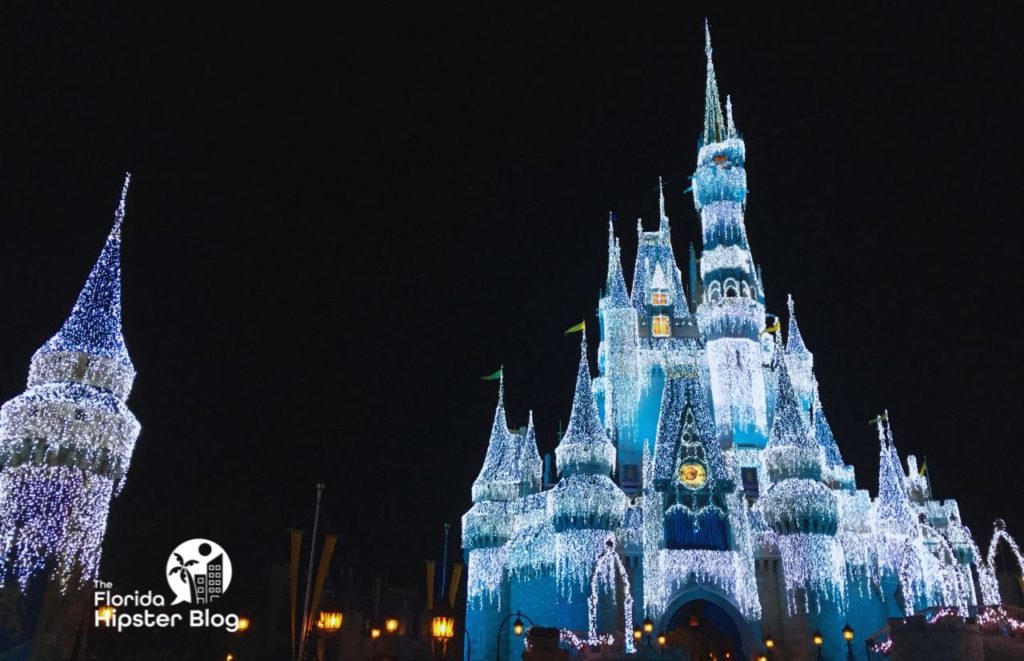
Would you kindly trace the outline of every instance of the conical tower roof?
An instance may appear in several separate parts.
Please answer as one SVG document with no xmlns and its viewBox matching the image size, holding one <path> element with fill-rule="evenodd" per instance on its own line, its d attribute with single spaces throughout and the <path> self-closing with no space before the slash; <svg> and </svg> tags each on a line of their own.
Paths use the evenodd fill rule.
<svg viewBox="0 0 1024 661">
<path fill-rule="evenodd" d="M 767 447 L 775 447 L 790 446 L 802 448 L 814 448 L 816 444 L 808 432 L 805 416 L 801 410 L 789 373 L 785 360 L 779 360 L 778 365 L 779 372 L 774 415 Z"/>
<path fill-rule="evenodd" d="M 498 402 L 496 406 L 494 419 L 482 468 L 472 487 L 473 502 L 487 500 L 508 500 L 518 496 L 518 481 L 516 477 L 517 450 L 515 437 L 508 429 L 504 405 L 504 380 L 503 369 L 499 384 Z"/>
<path fill-rule="evenodd" d="M 789 315 L 788 328 L 786 344 L 786 351 L 788 355 L 800 358 L 811 357 L 811 353 L 807 348 L 803 340 L 800 332 L 795 314 L 795 303 L 792 295 L 787 295 L 787 304 Z"/>
<path fill-rule="evenodd" d="M 122 334 L 121 319 L 121 228 L 125 211 L 125 205 L 131 174 L 126 174 L 119 203 L 115 215 L 114 223 L 101 252 L 86 281 L 70 314 L 59 331 L 37 351 L 37 355 L 58 352 L 76 352 L 110 358 L 130 367 L 131 363 Z"/>
<path fill-rule="evenodd" d="M 880 416 L 876 422 L 880 446 L 879 471 L 879 489 L 877 503 L 877 515 L 880 522 L 891 531 L 906 534 L 913 534 L 916 522 L 906 489 L 904 475 L 899 462 L 887 423 Z"/>
<path fill-rule="evenodd" d="M 531 481 L 534 486 L 539 489 L 542 483 L 542 471 L 543 463 L 538 449 L 532 409 L 529 414 L 528 424 L 520 458 L 520 479 Z"/>
<path fill-rule="evenodd" d="M 814 403 L 813 422 L 813 434 L 817 443 L 824 451 L 827 465 L 832 466 L 839 466 L 843 465 L 843 460 L 822 406 L 820 400 L 816 394 Z"/>
<path fill-rule="evenodd" d="M 607 475 L 615 468 L 615 450 L 601 422 L 593 392 L 588 360 L 585 328 L 581 337 L 581 353 L 573 402 L 568 427 L 556 450 L 556 456 L 559 472 L 565 475 L 584 473 Z"/>
<path fill-rule="evenodd" d="M 705 20 L 705 48 L 707 64 L 706 89 L 706 98 L 703 141 L 704 145 L 723 141 L 726 136 L 721 104 L 718 89 L 712 57 L 712 49 L 709 23 Z"/>
<path fill-rule="evenodd" d="M 621 261 L 621 251 L 618 240 L 614 235 L 613 214 L 609 213 L 608 272 L 606 286 L 607 291 L 604 299 L 609 307 L 620 308 L 630 308 L 630 298 L 625 284 Z"/>
</svg>

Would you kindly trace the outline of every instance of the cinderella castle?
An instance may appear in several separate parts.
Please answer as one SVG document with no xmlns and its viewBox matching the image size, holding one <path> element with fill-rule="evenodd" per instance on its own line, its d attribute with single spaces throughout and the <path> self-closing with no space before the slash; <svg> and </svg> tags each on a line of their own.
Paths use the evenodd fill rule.
<svg viewBox="0 0 1024 661">
<path fill-rule="evenodd" d="M 844 463 L 819 396 L 812 354 L 801 335 L 790 297 L 784 342 L 781 320 L 766 309 L 762 278 L 748 242 L 744 219 L 747 191 L 744 142 L 734 123 L 730 99 L 721 107 L 708 31 L 704 125 L 692 178 L 692 195 L 703 226 L 700 255 L 691 247 L 685 284 L 675 256 L 662 191 L 660 221 L 654 232 L 637 225 L 638 247 L 631 289 L 625 283 L 618 238 L 609 226 L 607 279 L 599 303 L 598 376 L 592 378 L 584 329 L 570 421 L 555 450 L 555 462 L 539 456 L 533 422 L 518 431 L 507 428 L 502 384 L 483 466 L 472 487 L 472 506 L 462 521 L 468 580 L 465 659 L 519 659 L 524 643 L 512 621 L 561 629 L 561 646 L 571 650 L 606 649 L 628 654 L 647 645 L 668 647 L 690 659 L 752 659 L 764 652 L 771 658 L 865 658 L 864 638 L 886 626 L 887 620 L 939 606 L 969 610 L 1001 602 L 990 550 L 987 560 L 961 521 L 956 500 L 933 500 L 928 479 L 912 455 L 901 461 L 886 412 L 875 418 L 879 455 L 877 495 L 858 488 L 853 467 Z M 858 635 L 858 644 L 848 648 L 841 631 L 848 624 Z"/>
</svg>

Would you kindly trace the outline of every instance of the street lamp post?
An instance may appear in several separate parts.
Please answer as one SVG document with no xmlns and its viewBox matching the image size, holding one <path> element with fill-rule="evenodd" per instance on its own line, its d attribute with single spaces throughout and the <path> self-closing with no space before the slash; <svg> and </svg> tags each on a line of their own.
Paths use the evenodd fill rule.
<svg viewBox="0 0 1024 661">
<path fill-rule="evenodd" d="M 649 647 L 652 643 L 652 634 L 654 627 L 652 620 L 647 616 L 643 621 L 642 626 L 644 635 L 646 638 L 646 643 Z"/>
<path fill-rule="evenodd" d="M 310 647 L 315 658 L 321 661 L 328 655 L 324 648 L 325 640 L 342 628 L 343 618 L 342 612 L 320 611 L 312 631 L 310 635 L 311 643 Z"/>
<path fill-rule="evenodd" d="M 852 642 L 854 638 L 854 631 L 851 626 L 847 623 L 842 630 L 842 635 L 847 644 L 848 648 L 847 661 L 856 661 L 852 649 Z"/>
<path fill-rule="evenodd" d="M 439 609 L 432 620 L 432 635 L 436 644 L 440 646 L 441 651 L 440 658 L 445 658 L 448 643 L 454 634 L 455 623 L 455 619 Z"/>
<path fill-rule="evenodd" d="M 515 615 L 516 619 L 512 626 L 514 632 L 517 637 L 521 636 L 524 630 L 524 625 L 521 618 L 525 618 L 529 623 L 531 627 L 535 626 L 534 622 L 527 615 L 523 614 L 519 611 L 517 611 L 505 617 L 499 626 L 496 637 L 496 652 L 495 661 L 500 661 L 500 637 L 503 626 Z"/>
<path fill-rule="evenodd" d="M 816 630 L 813 635 L 813 642 L 817 649 L 817 660 L 822 661 L 823 660 L 822 651 L 823 641 L 823 637 L 820 631 Z"/>
</svg>

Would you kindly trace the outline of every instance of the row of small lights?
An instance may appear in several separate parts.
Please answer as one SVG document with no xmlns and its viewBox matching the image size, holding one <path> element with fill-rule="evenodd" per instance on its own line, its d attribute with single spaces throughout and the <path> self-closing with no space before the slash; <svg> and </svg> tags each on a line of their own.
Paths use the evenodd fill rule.
<svg viewBox="0 0 1024 661">
<path fill-rule="evenodd" d="M 653 622 L 646 617 L 642 624 L 634 627 L 633 634 L 634 641 L 640 642 L 643 636 L 653 634 Z M 854 637 L 854 630 L 847 623 L 842 630 L 843 639 L 850 645 Z M 820 631 L 815 631 L 812 636 L 812 640 L 820 655 L 824 639 Z M 766 649 L 770 650 L 774 648 L 775 642 L 771 635 L 767 635 L 763 641 Z M 667 638 L 664 632 L 659 632 L 657 639 L 658 645 L 662 647 L 666 646 Z M 697 615 L 690 615 L 689 624 L 692 628 L 700 625 Z M 768 661 L 767 653 L 763 651 L 758 657 L 758 661 Z M 731 656 L 727 651 L 726 658 Z"/>
<path fill-rule="evenodd" d="M 812 641 L 818 651 L 818 658 L 821 659 L 821 649 L 824 642 L 824 637 L 817 629 L 812 635 Z M 854 636 L 854 631 L 848 623 L 842 628 L 842 635 L 849 648 L 852 644 Z M 768 650 L 774 649 L 775 644 L 774 639 L 768 634 L 764 640 L 764 647 Z M 765 650 L 758 657 L 758 661 L 768 661 L 768 656 Z"/>
</svg>

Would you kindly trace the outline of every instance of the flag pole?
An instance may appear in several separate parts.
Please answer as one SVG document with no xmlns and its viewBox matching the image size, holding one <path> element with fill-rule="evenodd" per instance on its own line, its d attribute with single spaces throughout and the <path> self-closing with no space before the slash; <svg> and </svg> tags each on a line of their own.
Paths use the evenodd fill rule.
<svg viewBox="0 0 1024 661">
<path fill-rule="evenodd" d="M 303 661 L 306 647 L 309 619 L 309 615 L 314 556 L 321 508 L 322 493 L 325 485 L 321 483 L 316 484 L 317 494 L 312 536 L 310 542 L 310 551 L 307 575 L 306 589 L 304 597 L 304 606 L 302 622 L 302 630 L 300 636 L 299 653 L 297 661 Z"/>
<path fill-rule="evenodd" d="M 928 498 L 934 498 L 930 476 L 930 470 L 927 463 L 927 456 L 925 455 L 923 459 L 924 463 L 926 482 L 928 489 Z"/>
</svg>

